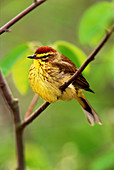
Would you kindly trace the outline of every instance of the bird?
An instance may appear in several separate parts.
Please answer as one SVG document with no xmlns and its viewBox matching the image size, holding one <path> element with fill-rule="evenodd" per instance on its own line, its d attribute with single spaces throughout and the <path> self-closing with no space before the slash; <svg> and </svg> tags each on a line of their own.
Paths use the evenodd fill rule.
<svg viewBox="0 0 114 170">
<path fill-rule="evenodd" d="M 47 46 L 42 46 L 37 49 L 33 55 L 27 57 L 30 59 L 33 59 L 33 62 L 29 70 L 29 83 L 34 93 L 38 94 L 41 98 L 47 102 L 51 103 L 55 103 L 59 100 L 64 100 L 68 101 L 73 99 L 77 100 L 80 105 L 81 106 L 90 125 L 94 125 L 96 121 L 99 125 L 100 123 L 101 126 L 102 122 L 100 118 L 88 101 L 82 91 L 83 90 L 94 93 L 90 88 L 90 86 L 86 79 L 83 76 L 81 72 L 70 85 L 63 91 L 62 91 L 60 87 L 67 81 L 71 78 L 71 77 L 78 69 L 74 63 L 67 57 L 62 54 L 55 49 L 51 47 Z"/>
</svg>

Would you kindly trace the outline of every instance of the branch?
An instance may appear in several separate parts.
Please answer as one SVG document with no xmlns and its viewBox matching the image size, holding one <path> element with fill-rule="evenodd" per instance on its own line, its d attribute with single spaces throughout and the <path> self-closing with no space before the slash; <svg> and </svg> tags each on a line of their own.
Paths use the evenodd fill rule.
<svg viewBox="0 0 114 170">
<path fill-rule="evenodd" d="M 87 65 L 95 59 L 95 57 L 107 41 L 113 32 L 114 30 L 114 24 L 109 31 L 108 30 L 106 35 L 101 42 L 90 55 L 87 59 L 78 70 L 79 71 L 75 72 L 73 76 L 59 88 L 63 91 L 71 84 L 73 80 L 75 80 L 76 77 L 80 75 L 79 74 L 87 67 Z"/>
<path fill-rule="evenodd" d="M 68 81 L 63 84 L 60 88 L 62 91 L 63 92 L 73 81 L 74 80 L 75 80 L 78 75 L 84 70 L 89 63 L 95 59 L 95 57 L 97 54 L 101 49 L 107 41 L 113 32 L 114 30 L 114 26 L 111 26 L 113 27 L 109 30 L 111 31 L 108 31 L 106 35 L 101 42 L 96 48 L 90 55 L 87 59 L 78 70 L 78 71 L 74 73 L 74 74 Z M 35 111 L 30 117 L 23 122 L 21 126 L 23 127 L 21 128 L 24 128 L 29 124 L 44 111 L 50 104 L 51 103 L 45 102 L 42 106 Z"/>
<path fill-rule="evenodd" d="M 24 164 L 24 151 L 22 134 L 23 132 L 21 128 L 19 128 L 19 127 L 21 123 L 20 113 L 19 108 L 18 101 L 17 99 L 13 99 L 11 92 L 10 92 L 8 87 L 2 74 L 1 69 L 0 72 L 0 88 L 2 92 L 3 96 L 7 102 L 9 107 L 13 114 L 13 117 L 15 129 L 15 136 L 17 155 L 17 162 L 18 166 L 17 169 L 20 170 L 24 170 L 25 165 Z"/>
<path fill-rule="evenodd" d="M 38 0 L 34 1 L 35 2 L 23 11 L 20 13 L 15 17 L 7 23 L 2 27 L 1 26 L 0 33 L 1 34 L 5 32 L 9 32 L 9 28 L 22 18 L 29 13 L 34 9 L 41 4 L 47 0 L 43 0 L 37 1 Z"/>
<path fill-rule="evenodd" d="M 15 140 L 16 144 L 17 158 L 17 170 L 24 170 L 25 168 L 24 152 L 23 136 L 23 131 L 20 127 L 19 129 L 21 122 L 20 113 L 19 109 L 18 100 L 16 99 L 14 99 L 13 110 L 14 128 L 15 126 Z"/>
<path fill-rule="evenodd" d="M 30 115 L 37 101 L 38 97 L 38 96 L 39 95 L 35 94 L 31 102 L 27 111 L 24 119 L 27 119 Z"/>
<path fill-rule="evenodd" d="M 48 102 L 43 103 L 45 104 L 41 104 L 43 105 L 39 108 L 31 115 L 24 121 L 23 122 L 21 125 L 22 130 L 23 129 L 29 124 L 37 117 L 51 104 Z"/>
</svg>

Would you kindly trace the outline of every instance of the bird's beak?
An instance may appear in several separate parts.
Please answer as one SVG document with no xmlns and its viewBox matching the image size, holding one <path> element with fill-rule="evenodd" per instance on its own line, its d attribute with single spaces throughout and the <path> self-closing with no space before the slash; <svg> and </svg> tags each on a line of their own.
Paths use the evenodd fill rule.
<svg viewBox="0 0 114 170">
<path fill-rule="evenodd" d="M 31 56 L 29 56 L 26 58 L 33 59 L 38 59 L 38 56 L 37 58 L 35 54 Z"/>
</svg>

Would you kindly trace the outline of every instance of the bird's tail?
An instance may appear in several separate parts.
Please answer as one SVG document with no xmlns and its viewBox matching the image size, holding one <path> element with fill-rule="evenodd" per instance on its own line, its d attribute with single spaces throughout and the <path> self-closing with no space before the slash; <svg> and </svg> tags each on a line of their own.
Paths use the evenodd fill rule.
<svg viewBox="0 0 114 170">
<path fill-rule="evenodd" d="M 86 116 L 88 121 L 90 124 L 90 125 L 94 125 L 95 124 L 95 120 L 98 124 L 100 124 L 101 126 L 102 122 L 100 118 L 92 107 L 87 100 L 82 92 L 79 92 L 79 94 L 77 94 L 75 99 L 78 101 L 82 108 Z"/>
</svg>

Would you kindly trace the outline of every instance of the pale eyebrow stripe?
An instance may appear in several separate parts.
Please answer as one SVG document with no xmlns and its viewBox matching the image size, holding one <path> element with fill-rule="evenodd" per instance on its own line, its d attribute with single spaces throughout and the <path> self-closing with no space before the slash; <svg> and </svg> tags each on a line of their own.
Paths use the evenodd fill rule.
<svg viewBox="0 0 114 170">
<path fill-rule="evenodd" d="M 45 57 L 49 55 L 52 55 L 54 53 L 52 52 L 48 52 L 48 53 L 36 54 L 37 57 Z"/>
</svg>

